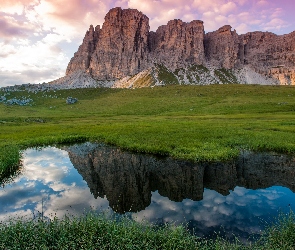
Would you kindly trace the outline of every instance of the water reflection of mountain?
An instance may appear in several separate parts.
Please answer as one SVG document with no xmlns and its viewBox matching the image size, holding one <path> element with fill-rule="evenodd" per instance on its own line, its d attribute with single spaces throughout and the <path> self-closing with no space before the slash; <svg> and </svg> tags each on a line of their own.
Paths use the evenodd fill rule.
<svg viewBox="0 0 295 250">
<path fill-rule="evenodd" d="M 295 157 L 272 153 L 255 153 L 246 151 L 241 153 L 238 159 L 234 160 L 232 164 L 228 163 L 224 163 L 212 164 L 205 167 L 204 176 L 204 187 L 212 189 L 224 195 L 226 195 L 237 186 L 244 187 L 248 189 L 261 189 L 273 186 L 284 186 L 295 192 Z"/>
<path fill-rule="evenodd" d="M 245 152 L 241 154 L 239 158 L 231 162 L 210 164 L 208 163 L 195 163 L 176 160 L 168 157 L 164 158 L 158 158 L 154 156 L 125 152 L 117 148 L 87 143 L 79 146 L 73 146 L 66 148 L 69 154 L 70 160 L 86 182 L 95 198 L 106 196 L 112 209 L 120 213 L 128 211 L 136 212 L 145 209 L 151 202 L 151 192 L 158 190 L 159 194 L 165 196 L 174 201 L 181 201 L 186 198 L 194 200 L 201 200 L 203 197 L 203 192 L 204 188 L 212 189 L 224 195 L 226 195 L 237 186 L 240 186 L 252 189 L 264 188 L 276 185 L 285 186 L 295 192 L 295 158 L 290 156 L 266 153 L 255 153 Z"/>
</svg>

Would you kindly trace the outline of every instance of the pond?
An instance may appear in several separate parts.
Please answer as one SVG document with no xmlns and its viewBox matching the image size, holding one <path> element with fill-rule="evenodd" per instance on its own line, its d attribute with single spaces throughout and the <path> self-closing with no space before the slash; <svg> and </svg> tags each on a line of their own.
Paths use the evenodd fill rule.
<svg viewBox="0 0 295 250">
<path fill-rule="evenodd" d="M 23 152 L 23 165 L 21 173 L 10 183 L 0 188 L 0 221 L 5 221 L 15 217 L 37 218 L 41 215 L 45 218 L 62 217 L 66 215 L 80 215 L 90 210 L 110 214 L 123 214 L 137 221 L 143 220 L 162 225 L 166 223 L 184 223 L 191 232 L 198 236 L 207 237 L 214 237 L 216 231 L 231 239 L 233 233 L 243 241 L 249 238 L 259 236 L 265 225 L 270 223 L 280 213 L 286 213 L 295 208 L 295 157 L 269 153 L 254 153 L 245 151 L 236 159 L 230 162 L 222 163 L 198 163 L 176 160 L 171 158 L 125 152 L 117 148 L 93 143 L 84 143 L 60 148 L 50 147 L 38 149 L 28 149 Z"/>
</svg>

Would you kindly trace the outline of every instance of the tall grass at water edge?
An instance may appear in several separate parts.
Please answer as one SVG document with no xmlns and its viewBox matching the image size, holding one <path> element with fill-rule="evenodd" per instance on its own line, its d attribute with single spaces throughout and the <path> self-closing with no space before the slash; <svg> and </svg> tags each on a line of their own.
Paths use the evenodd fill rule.
<svg viewBox="0 0 295 250">
<path fill-rule="evenodd" d="M 157 227 L 147 223 L 141 223 L 132 221 L 131 219 L 125 218 L 118 220 L 108 218 L 103 215 L 99 215 L 92 213 L 87 214 L 81 217 L 65 217 L 62 219 L 55 218 L 50 221 L 45 221 L 40 218 L 38 221 L 30 221 L 18 220 L 0 224 L 0 249 L 105 249 L 188 249 L 186 250 L 195 249 L 205 250 L 214 249 L 218 250 L 227 249 L 256 249 L 258 250 L 267 249 L 271 250 L 280 249 L 290 250 L 295 248 L 295 217 L 293 212 L 288 215 L 281 216 L 276 223 L 270 226 L 263 233 L 261 239 L 256 242 L 247 244 L 240 243 L 238 239 L 234 242 L 230 242 L 220 237 L 214 240 L 200 238 L 193 236 L 187 232 L 183 226 L 166 225 L 162 227 Z"/>
<path fill-rule="evenodd" d="M 8 145 L 4 146 L 0 146 L 0 185 L 3 185 L 5 181 L 9 179 L 11 176 L 15 175 L 20 167 L 20 149 L 18 146 L 14 145 Z"/>
</svg>

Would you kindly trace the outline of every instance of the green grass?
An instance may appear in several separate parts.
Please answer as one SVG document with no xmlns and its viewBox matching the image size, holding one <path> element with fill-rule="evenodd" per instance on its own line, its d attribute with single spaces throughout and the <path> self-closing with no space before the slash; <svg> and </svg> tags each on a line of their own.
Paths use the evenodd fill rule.
<svg viewBox="0 0 295 250">
<path fill-rule="evenodd" d="M 139 223 L 125 217 L 125 218 L 118 220 L 107 218 L 107 216 L 90 213 L 80 217 L 65 217 L 62 219 L 55 219 L 48 221 L 40 219 L 36 221 L 18 219 L 5 224 L 0 224 L 0 248 L 3 249 L 170 249 L 196 249 L 205 250 L 214 249 L 219 250 L 226 249 L 230 250 L 239 249 L 290 249 L 294 249 L 295 245 L 295 218 L 292 212 L 288 215 L 285 215 L 279 218 L 276 223 L 268 228 L 263 234 L 261 239 L 257 242 L 246 244 L 242 244 L 238 239 L 232 243 L 220 237 L 214 240 L 198 238 L 189 234 L 183 226 L 167 225 L 160 228 L 144 222 Z"/>
<path fill-rule="evenodd" d="M 63 220 L 55 219 L 49 222 L 41 220 L 37 221 L 26 221 L 20 220 L 12 222 L 8 225 L 0 225 L 0 248 L 3 249 L 92 249 L 194 249 L 195 244 L 193 238 L 181 227 L 168 227 L 156 228 L 148 224 L 141 223 L 137 223 L 126 218 L 119 221 L 107 218 L 101 215 L 88 214 L 83 217 L 72 218 L 66 217 Z"/>
<path fill-rule="evenodd" d="M 18 146 L 14 145 L 5 145 L 1 146 L 0 147 L 0 185 L 4 185 L 11 178 L 18 173 L 18 171 L 20 168 L 20 149 Z"/>
<path fill-rule="evenodd" d="M 193 86 L 185 86 L 173 85 L 161 87 L 136 89 L 81 89 L 41 92 L 34 94 L 23 91 L 11 93 L 10 98 L 15 97 L 29 96 L 34 101 L 32 106 L 10 106 L 0 103 L 0 164 L 2 171 L 9 166 L 16 166 L 19 159 L 17 155 L 17 149 L 24 149 L 28 147 L 71 142 L 94 141 L 99 141 L 119 146 L 124 149 L 140 152 L 168 155 L 178 158 L 196 161 L 221 161 L 230 159 L 238 155 L 241 149 L 248 149 L 256 151 L 273 151 L 285 153 L 295 153 L 295 88 L 287 86 L 255 86 L 230 84 L 228 85 Z M 79 99 L 78 103 L 71 105 L 66 105 L 66 99 L 69 95 Z"/>
<path fill-rule="evenodd" d="M 289 215 L 281 214 L 278 219 L 265 230 L 262 237 L 258 243 L 266 248 L 263 249 L 295 249 L 295 216 L 294 212 L 290 211 Z"/>
</svg>

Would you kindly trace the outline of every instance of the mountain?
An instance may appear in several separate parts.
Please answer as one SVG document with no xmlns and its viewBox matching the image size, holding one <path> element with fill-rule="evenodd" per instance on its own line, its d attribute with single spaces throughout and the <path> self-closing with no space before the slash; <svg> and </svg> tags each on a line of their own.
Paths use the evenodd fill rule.
<svg viewBox="0 0 295 250">
<path fill-rule="evenodd" d="M 240 35 L 227 24 L 216 31 L 205 34 L 203 22 L 195 20 L 188 23 L 180 20 L 172 20 L 158 28 L 156 32 L 150 31 L 149 18 L 140 11 L 133 9 L 122 9 L 117 7 L 109 11 L 102 26 L 90 27 L 86 33 L 83 41 L 78 50 L 70 61 L 66 71 L 66 76 L 51 83 L 69 86 L 88 86 L 139 87 L 167 84 L 213 84 L 218 83 L 223 84 L 230 83 L 295 85 L 295 31 L 285 35 L 278 35 L 268 32 L 251 32 Z"/>
</svg>

